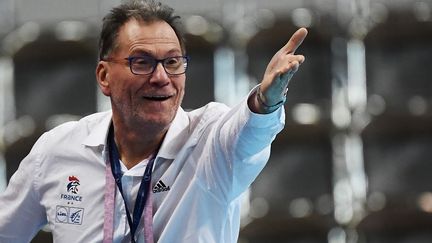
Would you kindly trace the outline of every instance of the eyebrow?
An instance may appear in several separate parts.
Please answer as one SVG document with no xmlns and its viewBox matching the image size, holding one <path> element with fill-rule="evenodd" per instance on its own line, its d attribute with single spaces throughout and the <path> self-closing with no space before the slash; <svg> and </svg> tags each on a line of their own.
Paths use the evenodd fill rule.
<svg viewBox="0 0 432 243">
<path fill-rule="evenodd" d="M 167 54 L 176 53 L 180 53 L 181 56 L 182 54 L 182 53 L 181 49 L 171 49 L 171 50 L 167 52 Z"/>
<path fill-rule="evenodd" d="M 136 50 L 132 52 L 128 55 L 133 56 L 153 56 L 150 52 L 143 50 Z"/>
<path fill-rule="evenodd" d="M 141 49 L 138 49 L 130 53 L 130 56 L 149 56 L 154 57 L 155 55 L 149 51 Z M 183 55 L 182 51 L 180 49 L 174 48 L 166 52 L 164 56 L 167 57 L 175 55 L 175 56 L 179 56 Z"/>
</svg>

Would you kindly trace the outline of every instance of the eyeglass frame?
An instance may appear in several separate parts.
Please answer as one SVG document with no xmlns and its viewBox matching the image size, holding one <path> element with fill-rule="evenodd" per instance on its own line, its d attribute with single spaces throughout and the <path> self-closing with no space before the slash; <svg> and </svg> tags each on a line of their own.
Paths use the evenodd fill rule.
<svg viewBox="0 0 432 243">
<path fill-rule="evenodd" d="M 173 56 L 162 59 L 157 59 L 150 55 L 142 55 L 138 56 L 130 56 L 119 60 L 110 58 L 102 59 L 100 60 L 103 61 L 117 63 L 118 63 L 122 60 L 126 60 L 128 62 L 131 73 L 135 75 L 150 75 L 154 73 L 158 64 L 161 63 L 163 68 L 165 72 L 169 75 L 175 76 L 184 74 L 187 70 L 190 58 L 190 57 L 186 55 L 182 56 Z M 138 58 L 142 58 L 144 57 L 150 58 L 154 59 L 155 63 L 153 66 L 152 71 L 149 73 L 142 74 L 136 73 L 133 71 L 132 64 L 133 60 Z M 165 66 L 164 61 L 171 58 L 183 58 L 185 61 L 183 65 L 185 65 L 184 70 L 184 72 L 176 74 L 172 74 L 167 71 Z"/>
</svg>

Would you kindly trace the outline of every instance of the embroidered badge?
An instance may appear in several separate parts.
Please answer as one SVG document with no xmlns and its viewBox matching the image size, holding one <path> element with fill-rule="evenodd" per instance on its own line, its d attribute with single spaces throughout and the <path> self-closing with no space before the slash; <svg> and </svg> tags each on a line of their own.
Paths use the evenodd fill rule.
<svg viewBox="0 0 432 243">
<path fill-rule="evenodd" d="M 56 208 L 56 222 L 59 223 L 81 225 L 83 221 L 84 211 L 84 209 L 82 208 L 73 207 L 63 206 L 58 205 Z"/>
<path fill-rule="evenodd" d="M 152 191 L 154 192 L 152 193 L 158 193 L 168 191 L 170 190 L 170 186 L 166 186 L 163 182 L 162 180 L 159 180 L 154 187 Z"/>
<path fill-rule="evenodd" d="M 78 192 L 78 187 L 80 184 L 80 182 L 78 178 L 74 176 L 69 176 L 69 183 L 67 185 L 67 191 L 73 193 L 73 194 L 77 194 Z"/>
<path fill-rule="evenodd" d="M 56 211 L 56 222 L 63 223 L 67 223 L 68 217 L 68 208 L 63 206 L 57 206 Z"/>
<path fill-rule="evenodd" d="M 73 176 L 69 176 L 68 179 L 66 186 L 66 192 L 68 193 L 63 194 L 62 192 L 59 199 L 67 201 L 67 204 L 74 204 L 74 202 L 82 202 L 82 196 L 78 194 L 79 189 L 78 186 L 81 186 L 80 181 L 77 176 L 71 175 Z"/>
<path fill-rule="evenodd" d="M 82 221 L 84 210 L 83 208 L 77 208 L 71 207 L 69 211 L 69 223 L 72 224 L 77 224 L 81 225 L 82 223 Z"/>
</svg>

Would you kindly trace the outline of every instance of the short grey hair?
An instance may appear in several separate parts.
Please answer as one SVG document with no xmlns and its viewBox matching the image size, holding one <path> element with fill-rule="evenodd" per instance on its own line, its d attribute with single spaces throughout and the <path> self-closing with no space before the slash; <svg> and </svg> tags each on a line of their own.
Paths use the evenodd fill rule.
<svg viewBox="0 0 432 243">
<path fill-rule="evenodd" d="M 103 19 L 103 24 L 99 40 L 99 60 L 105 60 L 116 48 L 118 43 L 117 42 L 118 34 L 121 27 L 130 20 L 133 19 L 146 22 L 160 21 L 164 21 L 172 27 L 176 34 L 180 44 L 183 55 L 186 52 L 184 36 L 180 20 L 180 16 L 174 14 L 174 9 L 169 6 L 153 0 L 129 0 L 122 3 L 122 4 L 112 9 Z"/>
</svg>

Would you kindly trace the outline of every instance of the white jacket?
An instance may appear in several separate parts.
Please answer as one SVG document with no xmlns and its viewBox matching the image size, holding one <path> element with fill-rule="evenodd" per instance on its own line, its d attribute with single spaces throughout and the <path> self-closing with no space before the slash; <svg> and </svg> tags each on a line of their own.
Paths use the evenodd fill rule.
<svg viewBox="0 0 432 243">
<path fill-rule="evenodd" d="M 267 162 L 270 152 L 270 145 L 277 133 L 282 130 L 284 122 L 284 112 L 283 107 L 268 115 L 251 113 L 244 98 L 241 104 L 231 109 L 219 103 L 210 103 L 204 107 L 190 112 L 185 112 L 180 108 L 168 131 L 156 158 L 152 177 L 152 188 L 160 187 L 153 194 L 153 229 L 155 242 L 171 243 L 176 242 L 230 243 L 237 241 L 239 231 L 240 213 L 240 196 L 250 185 Z M 105 157 L 107 135 L 112 115 L 110 111 L 87 116 L 79 121 L 66 123 L 42 135 L 10 181 L 8 188 L 0 197 L 0 243 L 28 242 L 47 223 L 52 231 L 55 242 L 61 243 L 74 242 L 102 242 L 104 217 Z M 114 242 L 122 242 L 129 237 L 129 226 L 127 222 L 123 200 L 117 190 L 114 229 Z M 125 174 L 126 181 L 129 175 L 132 188 L 139 184 L 142 172 Z M 143 242 L 143 229 L 140 225 L 137 231 L 139 242 Z M 156 185 L 160 180 L 166 186 Z"/>
</svg>

